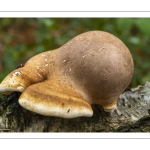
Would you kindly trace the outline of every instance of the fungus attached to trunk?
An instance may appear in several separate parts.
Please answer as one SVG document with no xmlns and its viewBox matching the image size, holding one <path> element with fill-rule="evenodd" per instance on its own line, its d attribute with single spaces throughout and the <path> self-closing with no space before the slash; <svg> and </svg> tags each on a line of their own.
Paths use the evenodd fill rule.
<svg viewBox="0 0 150 150">
<path fill-rule="evenodd" d="M 84 116 L 89 117 L 93 115 L 91 104 L 98 104 L 102 106 L 105 111 L 109 111 L 113 110 L 116 106 L 117 99 L 129 84 L 131 80 L 133 74 L 133 70 L 134 66 L 132 57 L 128 49 L 123 42 L 113 35 L 109 33 L 101 31 L 91 31 L 80 34 L 69 41 L 61 47 L 55 50 L 51 51 L 47 51 L 37 55 L 28 60 L 24 67 L 17 69 L 12 72 L 1 82 L 0 87 L 0 92 L 4 94 L 8 94 L 12 92 L 17 91 L 22 92 L 22 93 L 19 99 L 19 102 L 21 106 L 29 110 L 43 115 L 50 116 L 54 116 L 66 118 L 72 118 Z"/>
</svg>

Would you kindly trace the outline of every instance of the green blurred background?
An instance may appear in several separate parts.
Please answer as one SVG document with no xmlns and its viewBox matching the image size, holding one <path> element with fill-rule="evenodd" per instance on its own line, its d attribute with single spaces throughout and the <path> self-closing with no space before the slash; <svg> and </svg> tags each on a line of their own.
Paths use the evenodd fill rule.
<svg viewBox="0 0 150 150">
<path fill-rule="evenodd" d="M 126 45 L 129 49 L 133 57 L 135 66 L 134 75 L 130 84 L 130 87 L 134 87 L 145 84 L 145 82 L 150 80 L 150 75 L 149 71 L 150 67 L 150 18 L 0 18 L 0 83 L 6 75 L 14 69 L 21 63 L 25 63 L 28 59 L 34 55 L 47 50 L 52 50 L 57 48 L 61 46 L 69 40 L 75 36 L 83 32 L 93 30 L 101 30 L 109 32 L 113 34 L 122 40 Z"/>
</svg>

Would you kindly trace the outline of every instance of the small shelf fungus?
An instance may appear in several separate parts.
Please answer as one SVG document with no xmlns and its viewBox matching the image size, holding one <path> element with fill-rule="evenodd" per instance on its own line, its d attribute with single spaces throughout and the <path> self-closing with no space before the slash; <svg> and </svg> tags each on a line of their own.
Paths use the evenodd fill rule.
<svg viewBox="0 0 150 150">
<path fill-rule="evenodd" d="M 0 93 L 7 94 L 16 91 L 22 92 L 19 101 L 20 105 L 28 110 L 47 116 L 53 116 L 65 118 L 72 118 L 84 116 L 89 117 L 93 115 L 91 104 L 98 104 L 102 106 L 105 111 L 109 111 L 113 110 L 116 106 L 117 100 L 120 95 L 130 83 L 133 74 L 133 70 L 134 66 L 132 57 L 128 49 L 122 41 L 113 35 L 109 33 L 101 31 L 90 31 L 81 34 L 75 37 L 69 41 L 61 47 L 55 50 L 49 51 L 44 52 L 37 55 L 28 60 L 24 66 L 13 71 L 9 74 L 6 77 L 0 84 Z"/>
</svg>

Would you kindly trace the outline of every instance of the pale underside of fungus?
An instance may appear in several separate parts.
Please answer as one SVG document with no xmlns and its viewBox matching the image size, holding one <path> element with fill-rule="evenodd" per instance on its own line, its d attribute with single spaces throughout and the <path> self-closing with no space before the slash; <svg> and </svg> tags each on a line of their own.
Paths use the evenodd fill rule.
<svg viewBox="0 0 150 150">
<path fill-rule="evenodd" d="M 72 118 L 84 116 L 89 117 L 93 115 L 91 104 L 98 104 L 102 106 L 105 111 L 109 111 L 113 110 L 116 106 L 117 99 L 129 84 L 132 78 L 134 65 L 132 57 L 128 49 L 122 41 L 113 35 L 109 33 L 101 31 L 91 31 L 80 34 L 69 41 L 61 47 L 55 50 L 43 52 L 33 57 L 27 61 L 24 67 L 17 69 L 8 74 L 5 79 L 1 82 L 0 87 L 0 93 L 7 94 L 17 91 L 22 93 L 19 99 L 19 102 L 21 106 L 31 111 L 47 116 L 53 116 L 65 118 Z"/>
</svg>

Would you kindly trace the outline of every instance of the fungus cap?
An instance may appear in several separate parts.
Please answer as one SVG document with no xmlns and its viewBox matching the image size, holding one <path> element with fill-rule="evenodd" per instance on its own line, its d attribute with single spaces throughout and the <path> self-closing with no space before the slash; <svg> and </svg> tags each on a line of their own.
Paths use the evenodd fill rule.
<svg viewBox="0 0 150 150">
<path fill-rule="evenodd" d="M 122 41 L 113 35 L 109 33 L 101 31 L 90 31 L 81 34 L 75 37 L 69 41 L 61 47 L 57 49 L 52 51 L 48 51 L 37 55 L 31 58 L 23 67 L 16 70 L 11 73 L 4 79 L 0 85 L 0 92 L 5 93 L 14 91 L 18 91 L 22 92 L 22 93 L 19 99 L 19 102 L 21 106 L 29 110 L 43 115 L 50 116 L 54 116 L 66 118 L 71 118 L 84 116 L 89 117 L 93 115 L 91 104 L 98 104 L 102 106 L 105 111 L 109 111 L 113 110 L 116 106 L 117 100 L 120 95 L 125 89 L 129 84 L 132 78 L 134 65 L 132 57 L 129 50 Z"/>
<path fill-rule="evenodd" d="M 34 112 L 38 112 L 40 114 L 47 116 L 53 116 L 65 118 L 72 118 L 79 117 L 83 116 L 90 117 L 93 115 L 93 111 L 89 103 L 88 103 L 84 100 L 83 100 L 82 96 L 77 93 L 71 89 L 63 86 L 60 85 L 60 83 L 58 88 L 57 85 L 58 87 L 57 83 L 50 82 L 50 85 L 47 80 L 47 82 L 38 83 L 27 88 L 20 97 L 19 100 L 20 105 L 29 110 Z M 69 90 L 67 94 L 62 92 L 68 90 Z"/>
</svg>

